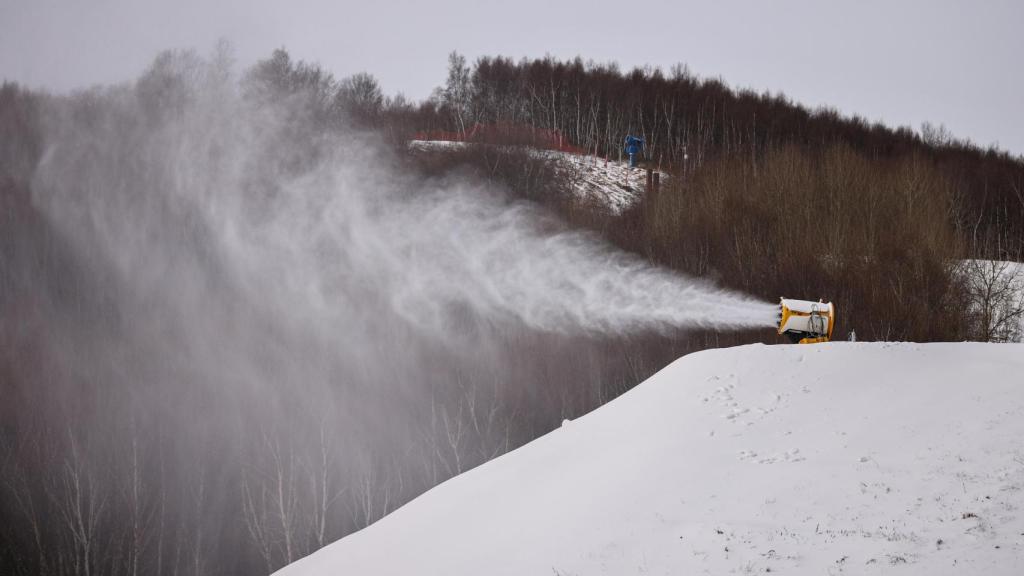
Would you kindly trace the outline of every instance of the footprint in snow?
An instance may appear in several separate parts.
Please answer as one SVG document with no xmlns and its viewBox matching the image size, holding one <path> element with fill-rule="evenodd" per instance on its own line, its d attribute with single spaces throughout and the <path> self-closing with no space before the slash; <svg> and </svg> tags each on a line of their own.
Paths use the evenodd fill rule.
<svg viewBox="0 0 1024 576">
<path fill-rule="evenodd" d="M 749 412 L 749 408 L 733 408 L 733 411 L 722 416 L 726 419 L 730 420 L 734 420 L 739 417 Z"/>
</svg>

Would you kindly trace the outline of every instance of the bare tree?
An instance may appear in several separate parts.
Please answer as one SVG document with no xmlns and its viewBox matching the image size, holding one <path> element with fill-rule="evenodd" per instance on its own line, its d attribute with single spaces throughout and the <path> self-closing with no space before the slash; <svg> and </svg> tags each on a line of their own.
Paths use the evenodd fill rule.
<svg viewBox="0 0 1024 576">
<path fill-rule="evenodd" d="M 465 57 L 453 51 L 448 58 L 449 65 L 447 82 L 443 94 L 445 106 L 449 107 L 462 134 L 466 134 L 466 125 L 470 121 L 469 114 L 471 103 L 472 91 L 470 68 L 467 66 Z"/>
<path fill-rule="evenodd" d="M 336 105 L 352 119 L 361 125 L 371 126 L 376 123 L 383 109 L 385 100 L 378 82 L 372 75 L 362 72 L 339 81 L 336 96 Z"/>
<path fill-rule="evenodd" d="M 334 447 L 327 429 L 326 420 L 321 417 L 319 429 L 319 448 L 317 456 L 307 469 L 313 502 L 310 515 L 312 538 L 316 548 L 320 548 L 327 544 L 327 532 L 328 524 L 336 504 L 348 488 L 338 486 L 336 475 L 334 453 Z"/>
<path fill-rule="evenodd" d="M 299 559 L 299 532 L 300 506 L 297 457 L 290 445 L 283 446 L 279 439 L 264 431 L 255 464 L 250 465 L 242 475 L 241 482 L 244 518 L 252 541 L 256 546 L 269 570 Z"/>
<path fill-rule="evenodd" d="M 44 541 L 45 534 L 48 528 L 43 517 L 44 503 L 39 503 L 30 483 L 33 475 L 20 461 L 18 451 L 30 449 L 36 457 L 41 456 L 38 435 L 33 434 L 30 441 L 31 446 L 17 446 L 4 436 L 0 436 L 0 479 L 9 499 L 13 503 L 14 511 L 20 514 L 20 518 L 9 517 L 5 530 L 17 531 L 27 529 L 30 534 L 35 553 L 33 558 L 28 557 L 29 551 L 12 546 L 10 552 L 18 557 L 17 563 L 22 566 L 30 566 L 34 564 L 39 575 L 44 576 L 50 573 L 50 565 L 47 547 Z M 13 534 L 4 536 L 11 538 Z"/>
<path fill-rule="evenodd" d="M 97 560 L 96 556 L 99 538 L 98 529 L 107 506 L 106 494 L 101 490 L 102 486 L 93 473 L 91 462 L 82 452 L 82 448 L 74 431 L 67 429 L 68 449 L 59 474 L 51 485 L 50 496 L 61 519 L 64 532 L 70 537 L 71 547 L 71 560 L 75 574 L 89 576 L 96 571 Z"/>
<path fill-rule="evenodd" d="M 1012 342 L 1021 340 L 1024 317 L 1024 265 L 1014 262 L 994 260 L 965 260 L 958 269 L 965 286 L 965 293 L 969 317 L 973 320 L 970 327 L 970 333 L 973 339 L 989 342 Z"/>
<path fill-rule="evenodd" d="M 356 476 L 350 481 L 349 497 L 349 506 L 352 522 L 357 530 L 366 527 L 389 513 L 392 509 L 394 501 L 394 493 L 391 470 L 381 464 L 371 457 L 365 457 L 357 468 Z"/>
</svg>

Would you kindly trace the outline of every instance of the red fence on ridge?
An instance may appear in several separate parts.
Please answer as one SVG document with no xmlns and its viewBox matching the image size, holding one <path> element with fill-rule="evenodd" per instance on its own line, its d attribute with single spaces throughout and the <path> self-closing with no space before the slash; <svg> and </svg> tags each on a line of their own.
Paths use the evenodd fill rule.
<svg viewBox="0 0 1024 576">
<path fill-rule="evenodd" d="M 528 125 L 505 123 L 495 124 L 476 124 L 464 133 L 455 131 L 435 130 L 418 132 L 412 137 L 417 140 L 461 142 L 501 145 L 519 145 L 578 154 L 584 154 L 585 150 L 572 145 L 558 130 L 537 128 Z"/>
</svg>

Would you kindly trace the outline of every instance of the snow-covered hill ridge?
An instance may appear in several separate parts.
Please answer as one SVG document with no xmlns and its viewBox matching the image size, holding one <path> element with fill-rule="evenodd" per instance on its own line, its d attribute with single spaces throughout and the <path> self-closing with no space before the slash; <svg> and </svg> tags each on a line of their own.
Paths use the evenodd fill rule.
<svg viewBox="0 0 1024 576">
<path fill-rule="evenodd" d="M 836 343 L 810 346 L 751 346 L 707 351 L 685 356 L 615 401 L 515 451 L 442 484 L 373 525 L 281 570 L 283 576 L 402 574 L 470 575 L 589 574 L 1022 574 L 1024 566 L 1024 345 Z"/>
</svg>

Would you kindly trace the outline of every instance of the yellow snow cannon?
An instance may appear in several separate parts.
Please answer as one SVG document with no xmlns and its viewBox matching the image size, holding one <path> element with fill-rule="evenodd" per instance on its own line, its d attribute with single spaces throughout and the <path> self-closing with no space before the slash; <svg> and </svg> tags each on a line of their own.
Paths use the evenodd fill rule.
<svg viewBox="0 0 1024 576">
<path fill-rule="evenodd" d="M 819 302 L 780 298 L 778 333 L 786 336 L 794 343 L 807 344 L 830 342 L 835 322 L 835 306 L 831 303 Z"/>
</svg>

